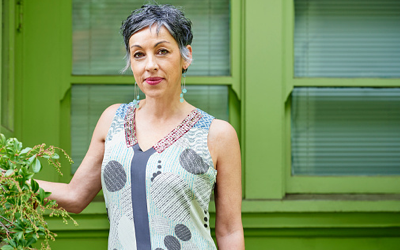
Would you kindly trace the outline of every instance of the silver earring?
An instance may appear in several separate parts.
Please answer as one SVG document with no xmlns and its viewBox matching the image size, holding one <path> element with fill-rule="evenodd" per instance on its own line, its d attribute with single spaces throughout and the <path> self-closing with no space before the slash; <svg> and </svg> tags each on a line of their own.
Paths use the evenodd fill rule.
<svg viewBox="0 0 400 250">
<path fill-rule="evenodd" d="M 180 102 L 183 103 L 184 101 L 184 97 L 183 99 L 184 94 L 188 93 L 187 92 L 186 87 L 185 81 L 186 83 L 186 73 L 185 71 L 182 75 L 183 79 L 183 85 L 182 83 L 181 87 Z"/>
<path fill-rule="evenodd" d="M 137 85 L 137 82 L 135 81 L 134 93 L 135 97 L 134 102 L 135 100 L 135 107 L 138 108 L 139 108 L 139 97 L 140 99 L 139 93 L 139 89 Z"/>
</svg>

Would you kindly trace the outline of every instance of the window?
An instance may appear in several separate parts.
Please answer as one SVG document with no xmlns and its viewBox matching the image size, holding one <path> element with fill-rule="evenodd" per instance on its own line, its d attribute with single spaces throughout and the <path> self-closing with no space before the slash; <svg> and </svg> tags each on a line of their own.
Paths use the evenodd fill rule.
<svg viewBox="0 0 400 250">
<path fill-rule="evenodd" d="M 337 77 L 341 78 L 360 77 L 364 78 L 368 77 L 395 78 L 400 78 L 400 4 L 397 0 L 377 1 L 341 0 L 337 1 L 327 0 L 322 1 L 312 0 L 295 0 L 295 45 L 294 49 L 295 61 L 295 77 Z"/>
<path fill-rule="evenodd" d="M 116 103 L 129 102 L 133 100 L 133 86 L 134 80 L 130 70 L 122 76 L 120 72 L 125 65 L 125 49 L 119 30 L 122 21 L 135 9 L 142 5 L 144 1 L 113 1 L 109 0 L 93 1 L 73 0 L 72 24 L 73 30 L 73 46 L 71 82 L 72 86 L 71 99 L 71 135 L 72 157 L 75 162 L 71 172 L 75 172 L 88 148 L 94 127 L 102 111 L 110 105 Z M 240 94 L 239 56 L 240 50 L 231 51 L 232 47 L 238 48 L 240 37 L 240 2 L 236 0 L 211 0 L 189 1 L 177 0 L 173 1 L 157 1 L 162 4 L 166 3 L 182 7 L 187 17 L 191 19 L 194 36 L 193 43 L 193 62 L 188 71 L 186 81 L 188 91 L 184 97 L 192 104 L 220 119 L 229 120 L 234 126 L 240 124 L 237 109 L 230 109 L 230 105 L 237 105 Z M 231 29 L 231 25 L 235 25 L 236 29 Z"/>
<path fill-rule="evenodd" d="M 291 132 L 292 138 L 292 175 L 400 175 L 400 88 L 335 88 L 297 87 L 292 94 L 292 110 L 291 114 L 292 120 Z"/>
<path fill-rule="evenodd" d="M 143 0 L 129 1 L 99 1 L 73 0 L 73 74 L 80 75 L 119 75 L 120 70 L 125 66 L 125 61 L 121 59 L 125 56 L 125 47 L 121 36 L 119 30 L 121 23 L 133 10 L 138 8 L 143 4 Z M 230 29 L 229 22 L 229 0 L 209 0 L 187 1 L 178 0 L 172 1 L 165 1 L 157 1 L 161 4 L 166 3 L 182 7 L 186 15 L 193 23 L 192 27 L 194 36 L 193 45 L 192 43 L 194 60 L 188 72 L 188 75 L 204 76 L 226 76 L 230 75 L 229 34 Z M 130 71 L 126 73 L 130 75 Z"/>
<path fill-rule="evenodd" d="M 400 166 L 398 157 L 400 150 L 400 145 L 396 141 L 399 134 L 399 99 L 400 75 L 399 71 L 400 61 L 398 56 L 400 52 L 400 3 L 394 0 L 380 1 L 338 0 L 294 0 L 294 10 L 287 10 L 287 16 L 293 16 L 294 22 L 286 27 L 293 42 L 287 41 L 285 47 L 293 52 L 285 57 L 287 68 L 285 81 L 288 96 L 286 108 L 287 142 L 290 147 L 287 163 L 287 192 L 294 193 L 398 193 Z"/>
</svg>

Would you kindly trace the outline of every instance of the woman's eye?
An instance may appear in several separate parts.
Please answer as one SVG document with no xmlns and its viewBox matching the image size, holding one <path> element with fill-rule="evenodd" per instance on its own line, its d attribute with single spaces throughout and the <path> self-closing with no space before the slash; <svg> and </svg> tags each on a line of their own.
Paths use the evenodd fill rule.
<svg viewBox="0 0 400 250">
<path fill-rule="evenodd" d="M 163 55 L 167 54 L 169 51 L 165 49 L 160 49 L 158 52 L 158 54 Z"/>
<path fill-rule="evenodd" d="M 135 58 L 139 58 L 145 55 L 141 52 L 137 52 L 135 53 L 134 53 L 133 57 Z"/>
</svg>

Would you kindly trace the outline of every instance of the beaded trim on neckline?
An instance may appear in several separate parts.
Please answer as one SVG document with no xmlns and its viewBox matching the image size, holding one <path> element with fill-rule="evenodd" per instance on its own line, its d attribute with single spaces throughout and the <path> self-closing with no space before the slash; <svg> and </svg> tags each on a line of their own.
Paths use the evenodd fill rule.
<svg viewBox="0 0 400 250">
<path fill-rule="evenodd" d="M 160 153 L 170 146 L 180 138 L 194 126 L 203 116 L 198 109 L 194 109 L 180 124 L 167 135 L 155 144 L 153 147 L 158 153 Z M 125 136 L 126 142 L 127 147 L 131 147 L 139 142 L 136 137 L 136 124 L 135 119 L 136 107 L 130 106 L 127 111 L 124 121 Z"/>
</svg>

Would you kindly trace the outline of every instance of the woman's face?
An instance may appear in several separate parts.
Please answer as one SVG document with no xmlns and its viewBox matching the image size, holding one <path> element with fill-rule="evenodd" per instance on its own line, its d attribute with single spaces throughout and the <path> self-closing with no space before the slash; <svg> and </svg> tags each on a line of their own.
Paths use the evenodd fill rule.
<svg viewBox="0 0 400 250">
<path fill-rule="evenodd" d="M 164 97 L 169 98 L 173 98 L 177 95 L 176 100 L 179 100 L 180 86 L 181 77 L 183 68 L 187 68 L 191 63 L 185 61 L 181 56 L 178 44 L 165 27 L 161 27 L 158 34 L 156 30 L 158 28 L 154 25 L 151 29 L 145 28 L 132 35 L 129 41 L 131 68 L 136 81 L 141 90 L 146 94 L 146 97 L 160 98 Z M 189 44 L 190 57 L 191 59 L 191 48 Z"/>
</svg>

